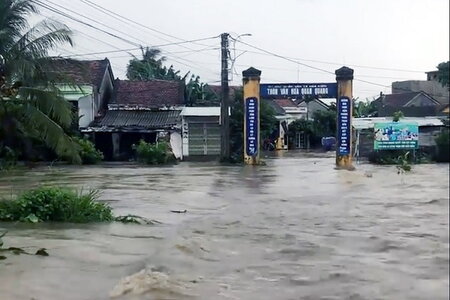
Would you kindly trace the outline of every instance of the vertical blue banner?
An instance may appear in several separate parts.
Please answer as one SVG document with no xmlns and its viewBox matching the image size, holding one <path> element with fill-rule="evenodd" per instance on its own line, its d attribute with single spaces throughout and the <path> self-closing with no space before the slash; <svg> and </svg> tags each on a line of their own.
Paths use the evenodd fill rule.
<svg viewBox="0 0 450 300">
<path fill-rule="evenodd" d="M 338 155 L 350 155 L 350 149 L 351 145 L 350 144 L 351 130 L 350 123 L 352 115 L 351 108 L 351 100 L 347 97 L 341 97 L 338 102 L 338 138 Z"/>
<path fill-rule="evenodd" d="M 258 117 L 258 101 L 256 97 L 245 98 L 245 115 L 246 137 L 245 135 L 246 143 L 246 154 L 249 156 L 254 156 L 258 154 L 258 148 L 259 143 L 258 138 L 258 126 L 259 122 Z"/>
</svg>

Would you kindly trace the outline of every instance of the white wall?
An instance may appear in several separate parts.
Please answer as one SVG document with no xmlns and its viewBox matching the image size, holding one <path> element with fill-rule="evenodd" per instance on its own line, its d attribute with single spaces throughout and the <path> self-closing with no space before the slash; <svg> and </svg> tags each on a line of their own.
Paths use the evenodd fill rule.
<svg viewBox="0 0 450 300">
<path fill-rule="evenodd" d="M 182 117 L 182 157 L 187 156 L 189 156 L 189 140 L 188 123 L 184 117 Z"/>
<path fill-rule="evenodd" d="M 94 101 L 93 96 L 92 94 L 79 98 L 78 101 L 78 110 L 79 124 L 79 128 L 85 128 L 89 126 L 90 124 L 94 119 Z"/>
<path fill-rule="evenodd" d="M 175 158 L 180 159 L 184 158 L 183 157 L 183 150 L 182 137 L 180 133 L 178 132 L 171 132 L 170 135 L 170 145 L 172 149 L 173 155 L 174 153 Z"/>
</svg>

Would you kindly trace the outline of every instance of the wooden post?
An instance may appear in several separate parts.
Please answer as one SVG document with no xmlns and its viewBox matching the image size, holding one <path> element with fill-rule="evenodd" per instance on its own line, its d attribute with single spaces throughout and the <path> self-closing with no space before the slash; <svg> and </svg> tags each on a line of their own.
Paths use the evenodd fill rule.
<svg viewBox="0 0 450 300">
<path fill-rule="evenodd" d="M 245 164 L 254 165 L 258 165 L 260 162 L 260 79 L 261 71 L 252 67 L 242 72 L 243 76 L 244 112 L 244 160 Z"/>
<path fill-rule="evenodd" d="M 352 81 L 353 83 L 353 76 L 354 70 L 347 67 L 343 67 L 335 71 L 338 88 L 337 97 L 337 129 L 336 160 L 336 167 L 339 169 L 353 170 L 355 169 L 352 163 L 352 134 L 353 88 Z"/>
</svg>

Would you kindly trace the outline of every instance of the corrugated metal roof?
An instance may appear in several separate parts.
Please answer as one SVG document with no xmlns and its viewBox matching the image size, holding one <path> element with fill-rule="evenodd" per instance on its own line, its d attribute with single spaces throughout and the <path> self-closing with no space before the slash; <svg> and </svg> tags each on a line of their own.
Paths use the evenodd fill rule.
<svg viewBox="0 0 450 300">
<path fill-rule="evenodd" d="M 173 128 L 180 123 L 180 111 L 178 110 L 157 111 L 135 110 L 111 110 L 106 112 L 104 117 L 94 122 L 94 123 L 89 129 L 96 131 L 124 130 L 131 131 L 136 130 L 161 129 Z"/>
<path fill-rule="evenodd" d="M 374 123 L 392 122 L 392 117 L 377 117 L 373 118 L 352 118 L 352 126 L 356 129 L 369 129 L 374 128 Z M 428 126 L 443 126 L 443 122 L 439 118 L 433 117 L 406 117 L 401 119 L 401 121 L 413 122 L 417 123 L 419 127 Z"/>
</svg>

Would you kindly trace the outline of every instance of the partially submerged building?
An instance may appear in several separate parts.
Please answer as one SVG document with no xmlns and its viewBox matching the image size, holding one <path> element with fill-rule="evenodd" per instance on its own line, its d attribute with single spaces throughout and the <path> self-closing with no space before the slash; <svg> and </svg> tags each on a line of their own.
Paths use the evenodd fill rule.
<svg viewBox="0 0 450 300">
<path fill-rule="evenodd" d="M 118 80 L 114 80 L 114 93 L 104 114 L 95 120 L 81 132 L 91 135 L 96 147 L 103 152 L 107 160 L 124 160 L 133 158 L 133 151 L 132 146 L 143 140 L 150 143 L 154 143 L 163 138 L 171 143 L 173 151 L 177 158 L 181 157 L 182 150 L 181 139 L 181 121 L 180 114 L 184 104 L 184 83 L 180 81 L 150 80 L 146 81 Z"/>
</svg>

